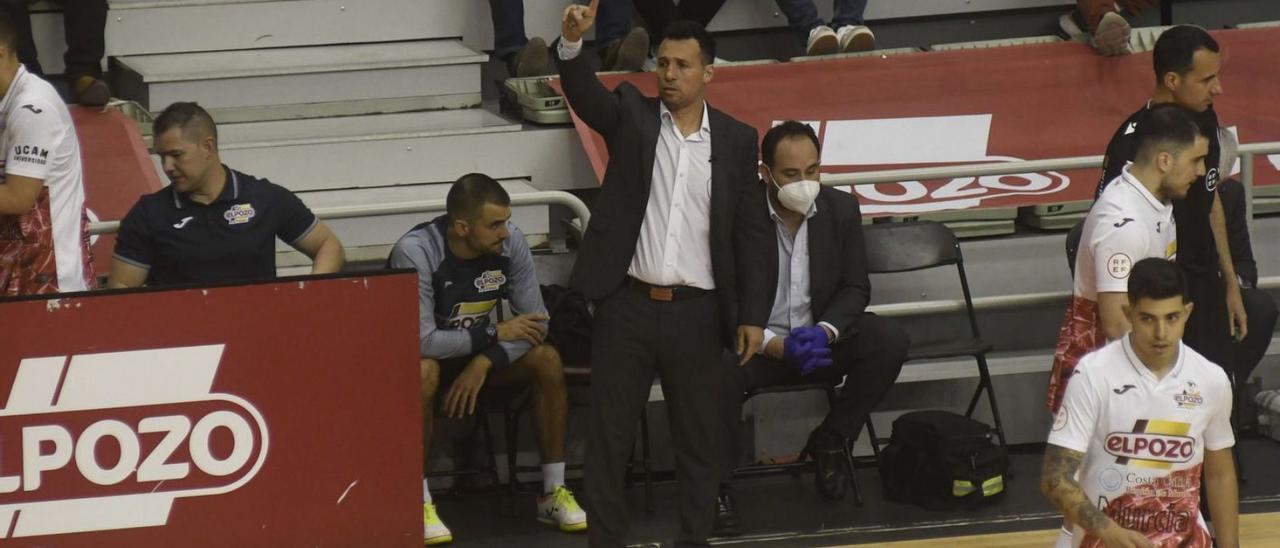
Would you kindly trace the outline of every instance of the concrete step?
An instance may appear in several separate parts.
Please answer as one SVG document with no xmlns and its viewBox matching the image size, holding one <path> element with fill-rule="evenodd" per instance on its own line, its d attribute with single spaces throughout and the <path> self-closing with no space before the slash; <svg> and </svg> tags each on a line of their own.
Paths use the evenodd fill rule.
<svg viewBox="0 0 1280 548">
<path fill-rule="evenodd" d="M 220 149 L 224 162 L 239 170 L 270 179 L 299 192 L 451 181 L 468 172 L 482 172 L 499 179 L 529 178 L 540 191 L 581 187 L 595 179 L 573 128 L 527 128 L 484 109 L 459 110 L 230 124 L 219 125 Z"/>
<path fill-rule="evenodd" d="M 314 109 L 316 115 L 327 115 L 335 105 L 402 101 L 401 108 L 458 108 L 480 104 L 481 91 L 480 66 L 489 56 L 468 48 L 455 39 L 405 42 L 130 56 L 117 58 L 113 77 L 117 96 L 134 100 L 155 113 L 178 101 L 196 101 L 207 108 L 255 113 L 264 117 L 299 117 Z M 287 107 L 288 114 L 271 114 L 278 107 Z M 364 114 L 358 110 L 347 114 Z"/>
</svg>

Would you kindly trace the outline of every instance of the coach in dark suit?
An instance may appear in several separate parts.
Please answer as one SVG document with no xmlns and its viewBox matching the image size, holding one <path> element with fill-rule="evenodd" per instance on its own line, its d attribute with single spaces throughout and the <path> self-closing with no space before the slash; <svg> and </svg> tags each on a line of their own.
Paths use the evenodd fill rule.
<svg viewBox="0 0 1280 548">
<path fill-rule="evenodd" d="M 592 412 L 588 440 L 586 492 L 592 513 L 591 546 L 622 546 L 629 516 L 622 495 L 625 466 L 655 373 L 660 377 L 669 412 L 678 483 L 681 544 L 703 544 L 711 531 L 718 473 L 719 393 L 724 359 L 731 347 L 748 359 L 762 339 L 769 310 L 768 257 L 752 246 L 769 237 L 766 207 L 756 182 L 757 131 L 706 105 L 704 92 L 713 75 L 714 41 L 696 22 L 677 22 L 668 28 L 659 50 L 657 76 L 660 98 L 647 97 L 625 82 L 611 92 L 602 85 L 579 53 L 582 36 L 594 21 L 595 0 L 590 6 L 574 5 L 566 8 L 558 51 L 564 93 L 578 116 L 606 139 L 611 158 L 570 283 L 596 302 L 592 355 Z"/>
<path fill-rule="evenodd" d="M 859 206 L 852 194 L 819 184 L 820 144 L 811 126 L 790 120 L 771 129 L 763 139 L 760 177 L 764 187 L 755 191 L 768 197 L 768 209 L 774 225 L 768 238 L 754 244 L 758 254 L 768 256 L 773 302 L 763 343 L 744 367 L 730 367 L 722 395 L 725 439 L 715 529 L 717 537 L 741 532 L 729 486 L 737 455 L 737 439 L 742 393 L 751 388 L 790 383 L 846 380 L 825 420 L 810 434 L 805 451 L 817 463 L 816 484 L 821 494 L 832 499 L 843 498 L 849 482 L 843 451 L 858 436 L 869 413 L 893 385 L 905 361 L 909 343 L 906 333 L 895 323 L 865 311 L 871 297 Z"/>
</svg>

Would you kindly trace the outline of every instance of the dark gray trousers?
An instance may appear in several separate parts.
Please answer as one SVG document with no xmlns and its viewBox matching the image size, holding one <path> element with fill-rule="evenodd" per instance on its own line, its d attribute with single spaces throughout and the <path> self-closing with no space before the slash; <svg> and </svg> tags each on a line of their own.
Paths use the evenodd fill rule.
<svg viewBox="0 0 1280 548">
<path fill-rule="evenodd" d="M 720 426 L 718 407 L 724 347 L 718 301 L 714 291 L 684 300 L 666 302 L 651 300 L 646 289 L 639 285 L 627 285 L 597 304 L 593 326 L 592 349 L 591 410 L 586 459 L 586 492 L 590 523 L 589 538 L 591 547 L 619 547 L 625 545 L 630 516 L 623 495 L 625 467 L 635 439 L 638 420 L 646 405 L 655 374 L 660 378 L 669 416 L 677 479 L 677 504 L 681 527 L 677 545 L 704 545 L 711 532 L 718 478 L 719 444 L 715 432 Z"/>
<path fill-rule="evenodd" d="M 833 365 L 804 376 L 786 363 L 759 355 L 740 368 L 736 361 L 726 365 L 725 388 L 722 393 L 722 442 L 721 484 L 730 484 L 733 469 L 738 465 L 742 394 L 748 389 L 777 385 L 836 381 L 847 375 L 847 379 L 822 424 L 824 428 L 854 441 L 862 429 L 869 414 L 893 386 L 904 364 L 909 346 L 908 335 L 895 321 L 866 313 L 853 327 L 853 333 L 838 340 L 832 346 Z"/>
</svg>

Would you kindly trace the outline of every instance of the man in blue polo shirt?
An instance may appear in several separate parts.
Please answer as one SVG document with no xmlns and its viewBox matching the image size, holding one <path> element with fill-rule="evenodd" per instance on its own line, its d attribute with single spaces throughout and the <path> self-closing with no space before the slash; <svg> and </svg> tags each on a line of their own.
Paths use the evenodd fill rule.
<svg viewBox="0 0 1280 548">
<path fill-rule="evenodd" d="M 172 184 L 162 190 L 142 197 L 121 222 L 108 284 L 112 288 L 178 284 L 271 279 L 276 276 L 275 241 L 277 237 L 313 259 L 312 274 L 337 272 L 345 262 L 341 242 L 292 192 L 271 182 L 229 169 L 220 162 L 216 125 L 208 113 L 196 103 L 173 103 L 154 121 L 155 149 Z"/>
</svg>

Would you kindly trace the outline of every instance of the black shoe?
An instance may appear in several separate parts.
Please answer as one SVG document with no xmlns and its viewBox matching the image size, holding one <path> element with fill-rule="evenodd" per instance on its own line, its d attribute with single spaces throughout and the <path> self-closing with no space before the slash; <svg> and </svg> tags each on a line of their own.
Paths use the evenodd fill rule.
<svg viewBox="0 0 1280 548">
<path fill-rule="evenodd" d="M 715 518 L 713 524 L 712 535 L 715 537 L 723 537 L 738 536 L 742 534 L 742 525 L 736 511 L 736 506 L 730 493 L 726 491 L 722 490 L 717 498 Z"/>
<path fill-rule="evenodd" d="M 849 473 L 846 455 L 846 440 L 841 436 L 820 426 L 810 435 L 804 450 L 815 463 L 815 487 L 826 499 L 839 500 L 845 497 L 849 483 Z"/>
</svg>

